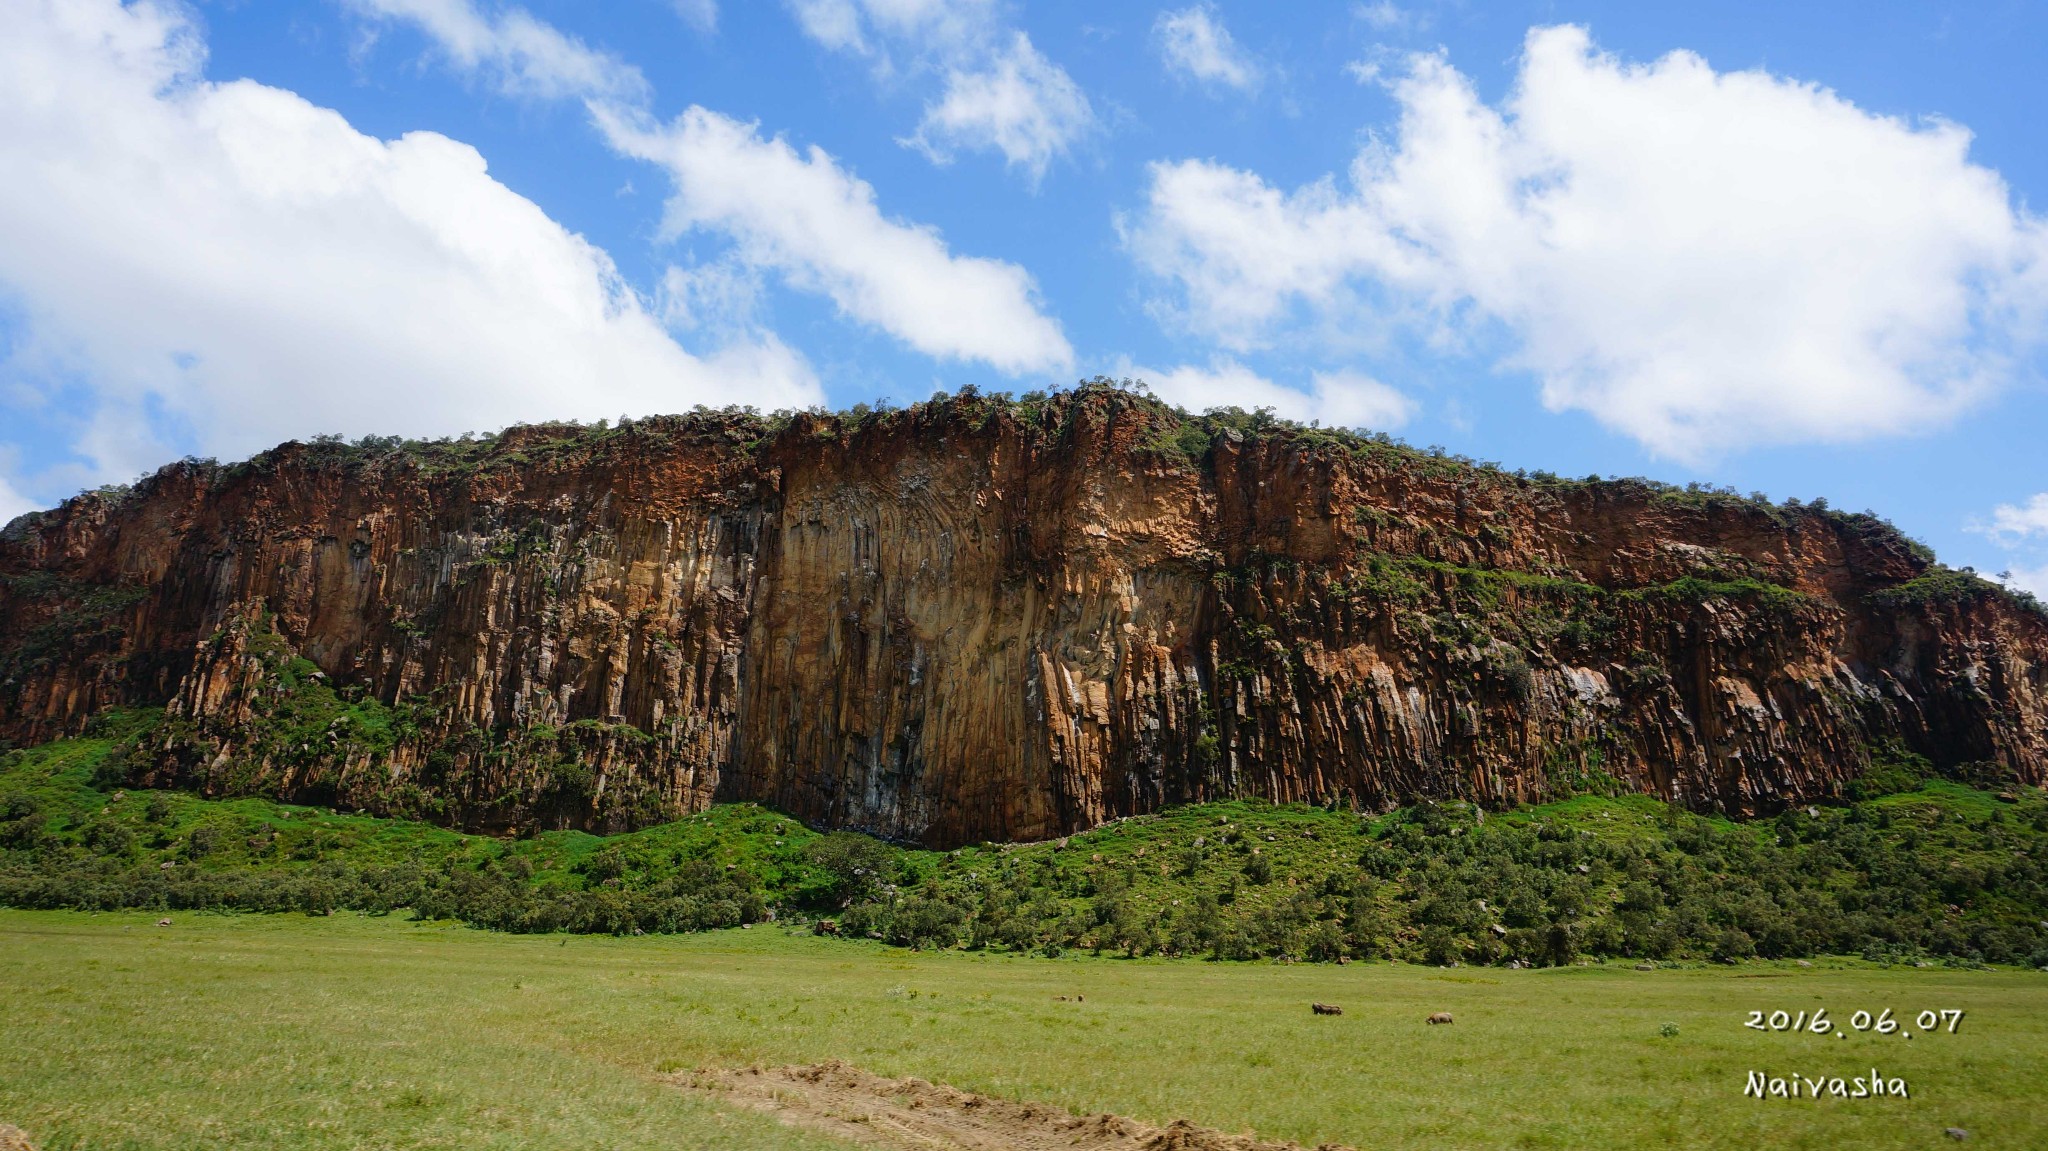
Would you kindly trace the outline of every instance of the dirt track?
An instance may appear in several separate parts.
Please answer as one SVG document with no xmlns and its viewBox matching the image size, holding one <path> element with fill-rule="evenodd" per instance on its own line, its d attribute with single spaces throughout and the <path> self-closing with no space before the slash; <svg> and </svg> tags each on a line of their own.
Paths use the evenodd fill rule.
<svg viewBox="0 0 2048 1151">
<path fill-rule="evenodd" d="M 833 1060 L 819 1065 L 694 1072 L 674 1077 L 677 1084 L 777 1115 L 785 1122 L 867 1145 L 904 1151 L 1301 1151 L 1298 1144 L 1228 1134 L 1180 1121 L 1160 1128 L 1110 1114 L 1080 1117 L 1054 1106 L 988 1097 L 913 1078 L 893 1079 L 874 1075 Z M 1327 1143 L 1316 1151 L 1351 1151 Z"/>
</svg>

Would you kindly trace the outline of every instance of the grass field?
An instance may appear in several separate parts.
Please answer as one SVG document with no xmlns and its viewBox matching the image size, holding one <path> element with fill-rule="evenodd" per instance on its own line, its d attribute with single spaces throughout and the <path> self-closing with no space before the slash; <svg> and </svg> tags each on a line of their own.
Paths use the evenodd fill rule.
<svg viewBox="0 0 2048 1151">
<path fill-rule="evenodd" d="M 1968 1128 L 1973 1148 L 2048 1147 L 2048 976 L 2034 971 L 1876 968 L 1852 961 L 1638 970 L 1629 965 L 1512 970 L 1373 964 L 1295 966 L 901 950 L 790 934 L 771 926 L 675 937 L 512 936 L 395 917 L 177 914 L 169 929 L 135 913 L 0 912 L 0 1113 L 49 1148 L 821 1148 L 837 1145 L 684 1093 L 659 1078 L 682 1068 L 843 1059 L 877 1072 L 1160 1122 L 1182 1117 L 1227 1130 L 1366 1148 L 1944 1147 L 1943 1127 Z M 1745 1030 L 1749 1009 L 1826 1010 L 1834 1020 L 1889 1007 L 1908 1023 L 1922 1008 L 1966 1011 L 1957 1034 L 1822 1036 Z M 1745 1073 L 1864 1076 L 1872 1066 L 1910 1083 L 1910 1099 L 1754 1100 L 1741 1096 Z M 1310 999 L 1342 1004 L 1342 1018 L 1311 1016 Z M 1439 1009 L 1456 1013 L 1453 1027 L 1423 1025 Z"/>
</svg>

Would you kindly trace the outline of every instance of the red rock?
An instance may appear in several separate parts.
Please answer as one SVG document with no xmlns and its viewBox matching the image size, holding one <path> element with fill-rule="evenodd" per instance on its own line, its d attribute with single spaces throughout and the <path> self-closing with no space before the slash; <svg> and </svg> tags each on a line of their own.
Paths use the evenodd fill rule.
<svg viewBox="0 0 2048 1151">
<path fill-rule="evenodd" d="M 127 494 L 90 493 L 9 526 L 0 544 L 0 736 L 24 743 L 70 733 L 110 704 L 164 703 L 173 722 L 130 760 L 134 783 L 242 791 L 489 828 L 518 824 L 618 830 L 701 810 L 716 799 L 758 799 L 820 826 L 850 826 L 939 846 L 1055 837 L 1169 803 L 1246 796 L 1381 808 L 1427 796 L 1502 805 L 1555 795 L 1596 766 L 1624 786 L 1734 813 L 1766 812 L 1839 794 L 1874 741 L 1893 737 L 1941 762 L 1991 760 L 2023 784 L 2048 774 L 2048 620 L 1985 584 L 1930 598 L 1883 594 L 1929 571 L 1910 544 L 1878 521 L 1659 489 L 1640 482 L 1539 483 L 1391 447 L 1303 432 L 1221 433 L 1198 461 L 1177 454 L 1173 415 L 1120 391 L 1088 387 L 1032 406 L 957 399 L 867 421 L 801 414 L 779 429 L 733 414 L 641 420 L 627 430 L 515 427 L 450 468 L 426 455 L 290 443 L 242 466 L 171 465 Z M 403 739 L 381 754 L 345 724 L 283 748 L 257 722 L 290 658 L 307 659 L 334 685 L 404 709 Z"/>
</svg>

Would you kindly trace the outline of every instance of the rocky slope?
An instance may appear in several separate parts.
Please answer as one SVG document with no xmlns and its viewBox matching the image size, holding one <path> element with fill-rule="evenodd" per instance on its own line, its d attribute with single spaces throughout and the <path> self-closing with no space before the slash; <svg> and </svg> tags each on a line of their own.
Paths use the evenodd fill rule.
<svg viewBox="0 0 2048 1151">
<path fill-rule="evenodd" d="M 1879 748 L 1914 751 L 1957 773 L 2041 783 L 2048 775 L 2048 620 L 2035 605 L 1945 568 L 1878 519 L 1643 483 L 1524 477 L 1375 440 L 1229 413 L 1195 419 L 1110 386 L 1015 400 L 966 394 L 901 411 L 776 419 L 715 412 L 608 427 L 525 426 L 482 441 L 287 444 L 242 465 L 174 464 L 129 490 L 88 493 L 0 533 L 0 737 L 26 744 L 77 730 L 112 705 L 164 705 L 167 718 L 125 757 L 136 781 L 262 793 L 487 828 L 640 826 L 730 798 L 760 800 L 812 822 L 934 844 L 1047 838 L 1174 802 L 1237 796 L 1382 807 L 1429 795 L 1500 804 L 1623 787 L 1744 814 L 1841 794 Z"/>
</svg>

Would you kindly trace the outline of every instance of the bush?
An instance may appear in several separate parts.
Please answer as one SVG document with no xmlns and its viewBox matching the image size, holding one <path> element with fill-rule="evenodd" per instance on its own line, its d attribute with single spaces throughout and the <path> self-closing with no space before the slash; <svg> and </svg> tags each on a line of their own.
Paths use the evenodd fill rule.
<svg viewBox="0 0 2048 1151">
<path fill-rule="evenodd" d="M 0 797 L 0 847 L 28 850 L 34 848 L 43 836 L 46 819 L 40 801 L 29 795 L 16 793 Z"/>
<path fill-rule="evenodd" d="M 102 855 L 113 856 L 123 856 L 129 853 L 134 845 L 134 835 L 128 828 L 118 823 L 103 819 L 93 821 L 86 826 L 82 839 L 85 845 Z"/>
<path fill-rule="evenodd" d="M 838 831 L 822 836 L 806 849 L 806 860 L 825 873 L 828 879 L 819 896 L 827 902 L 840 905 L 869 900 L 883 887 L 892 868 L 894 854 L 887 845 L 871 837 L 852 832 Z"/>
<path fill-rule="evenodd" d="M 891 944 L 913 948 L 946 948 L 958 942 L 961 929 L 967 918 L 964 910 L 948 901 L 925 897 L 916 897 L 908 900 L 890 916 L 884 937 Z"/>
<path fill-rule="evenodd" d="M 733 926 L 765 918 L 770 900 L 836 917 L 842 933 L 921 947 L 972 946 L 1211 956 L 1224 959 L 1381 957 L 1442 963 L 1567 964 L 1582 956 L 1731 960 L 1862 953 L 1874 962 L 2042 963 L 2048 955 L 2048 803 L 2031 787 L 2003 800 L 1946 785 L 1841 809 L 1798 809 L 1764 822 L 1724 822 L 1644 800 L 1583 801 L 1492 817 L 1463 802 L 1425 803 L 1379 818 L 1319 808 L 1235 804 L 1119 824 L 1056 843 L 914 852 L 846 831 L 818 837 L 769 812 L 718 814 L 600 841 L 586 855 L 554 841 L 516 843 L 436 832 L 433 850 L 395 866 L 412 833 L 378 821 L 310 818 L 140 792 L 114 805 L 43 768 L 52 758 L 33 748 L 0 756 L 0 904 L 29 907 L 231 908 L 257 911 L 412 910 L 507 932 L 674 932 Z M 1894 746 L 1871 749 L 1870 790 L 1917 786 L 1927 762 Z M 125 730 L 103 730 L 92 739 L 134 738 Z M 67 771 L 91 759 L 57 759 Z"/>
<path fill-rule="evenodd" d="M 1712 958 L 1720 962 L 1731 963 L 1755 957 L 1756 951 L 1754 942 L 1750 935 L 1738 928 L 1731 927 L 1722 931 L 1715 941 Z"/>
<path fill-rule="evenodd" d="M 94 766 L 91 777 L 91 784 L 96 790 L 109 791 L 122 787 L 128 782 L 130 762 L 134 747 L 134 743 L 125 741 L 114 745 Z"/>
</svg>

